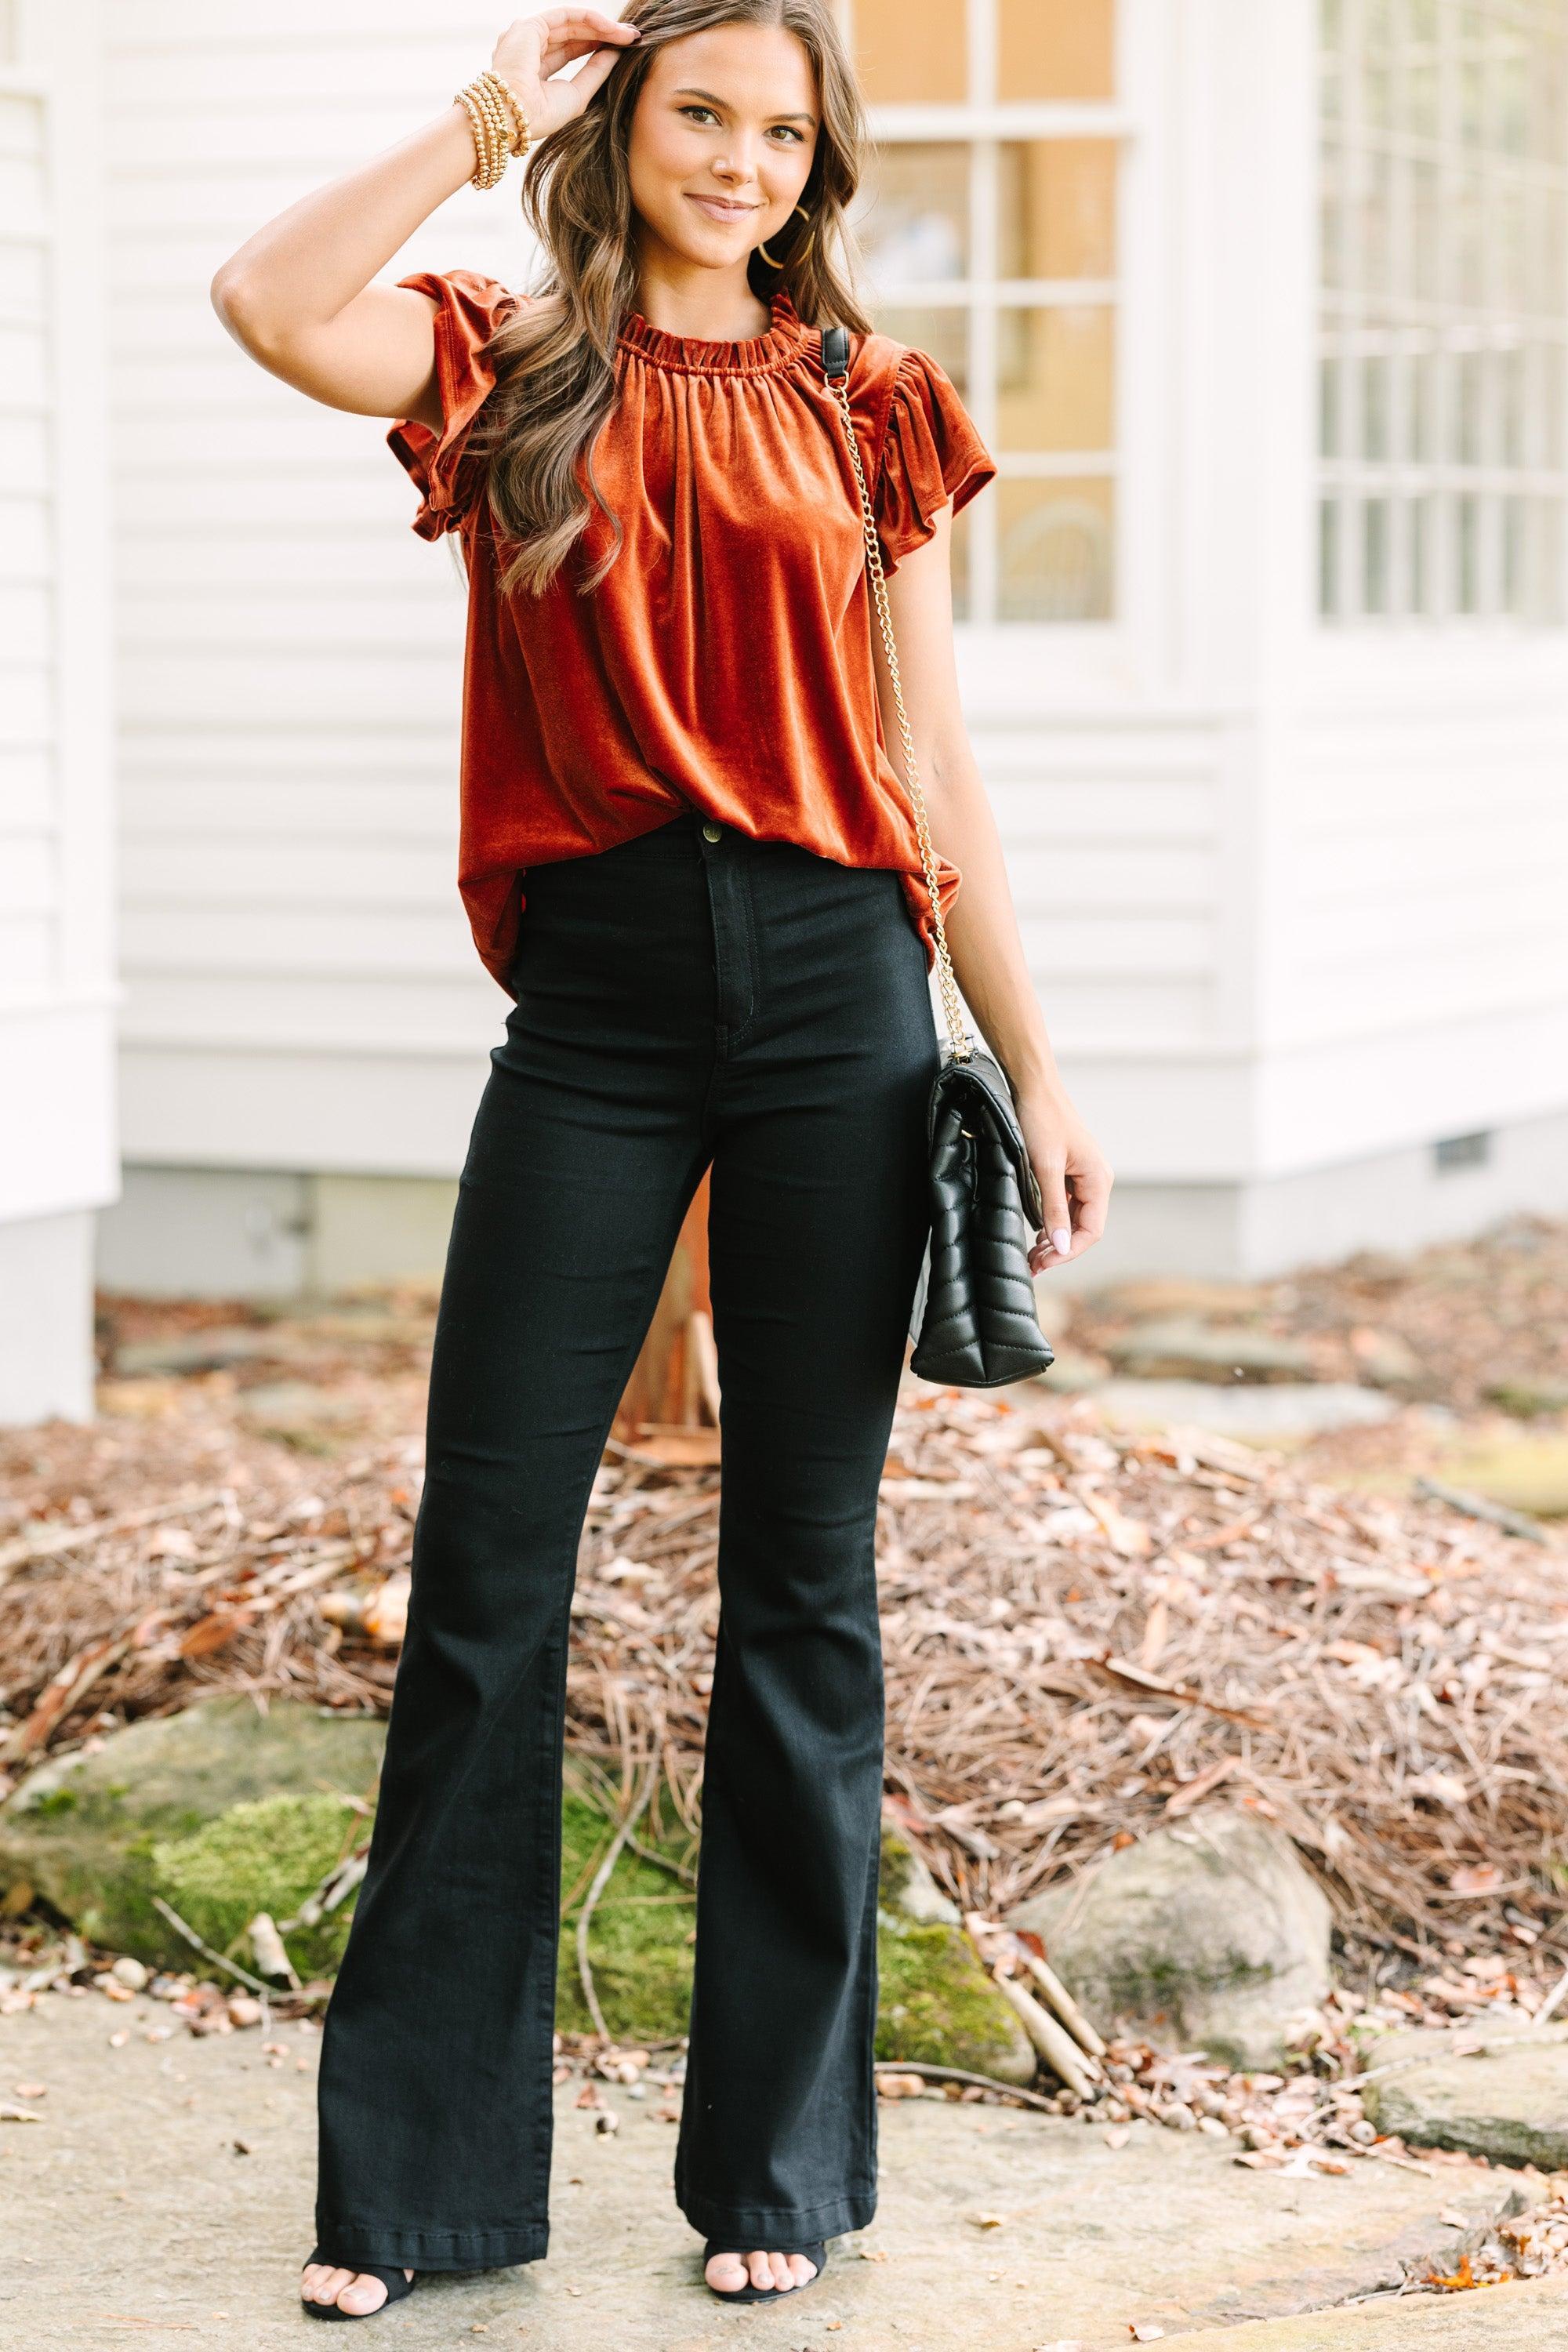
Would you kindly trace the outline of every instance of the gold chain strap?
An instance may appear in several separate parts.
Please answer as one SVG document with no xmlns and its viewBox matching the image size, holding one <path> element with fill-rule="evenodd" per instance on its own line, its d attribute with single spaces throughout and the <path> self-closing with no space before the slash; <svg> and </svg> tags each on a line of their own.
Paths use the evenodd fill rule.
<svg viewBox="0 0 1568 2352">
<path fill-rule="evenodd" d="M 866 547 L 866 556 L 891 678 L 902 746 L 907 786 L 931 904 L 940 991 L 952 1055 L 957 1062 L 969 1059 L 973 1049 L 964 1024 L 962 1002 L 948 945 L 941 904 L 937 862 L 902 687 L 874 509 L 852 421 L 846 375 L 826 379 L 840 408 L 858 490 Z"/>
</svg>

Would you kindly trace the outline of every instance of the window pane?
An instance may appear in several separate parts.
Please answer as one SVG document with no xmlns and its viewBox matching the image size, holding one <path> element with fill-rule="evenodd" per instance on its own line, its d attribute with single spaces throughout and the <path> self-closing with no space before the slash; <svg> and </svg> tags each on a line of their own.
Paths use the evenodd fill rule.
<svg viewBox="0 0 1568 2352">
<path fill-rule="evenodd" d="M 997 447 L 1002 451 L 1100 452 L 1114 447 L 1114 314 L 1109 308 L 1007 308 L 998 314 Z"/>
<path fill-rule="evenodd" d="M 998 0 L 998 97 L 1005 101 L 1040 100 L 1107 100 L 1115 94 L 1115 8 L 1112 0 Z"/>
<path fill-rule="evenodd" d="M 1003 620 L 1066 622 L 1103 620 L 1110 615 L 1113 600 L 1115 485 L 1108 478 L 1049 481 L 1000 480 L 996 485 L 1000 549 L 999 612 Z"/>
<path fill-rule="evenodd" d="M 916 281 L 963 280 L 970 272 L 970 150 L 965 144 L 954 143 L 889 144 L 881 152 L 873 178 L 857 201 L 853 220 L 861 237 L 872 289 L 877 292 Z"/>
<path fill-rule="evenodd" d="M 963 102 L 967 96 L 967 33 L 965 0 L 854 0 L 851 36 L 866 95 L 870 103 Z"/>
<path fill-rule="evenodd" d="M 1117 148 L 1109 141 L 1050 140 L 1005 142 L 999 152 L 998 275 L 1004 278 L 1111 278 L 1116 267 Z"/>
<path fill-rule="evenodd" d="M 1389 501 L 1374 498 L 1366 501 L 1363 509 L 1363 607 L 1369 614 L 1385 614 L 1389 608 Z"/>
<path fill-rule="evenodd" d="M 1338 593 L 1340 511 L 1338 504 L 1332 498 L 1326 498 L 1320 503 L 1320 610 L 1331 616 L 1338 611 Z"/>
<path fill-rule="evenodd" d="M 966 401 L 969 394 L 968 343 L 968 314 L 964 309 L 902 306 L 879 308 L 876 314 L 878 329 L 906 346 L 923 351 L 937 361 Z"/>
</svg>

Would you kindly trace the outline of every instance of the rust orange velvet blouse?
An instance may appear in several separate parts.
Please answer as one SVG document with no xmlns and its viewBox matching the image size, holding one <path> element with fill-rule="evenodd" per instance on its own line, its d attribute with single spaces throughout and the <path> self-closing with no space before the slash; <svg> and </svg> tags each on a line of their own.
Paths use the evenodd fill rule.
<svg viewBox="0 0 1568 2352">
<path fill-rule="evenodd" d="M 736 341 L 676 337 L 633 311 L 623 322 L 616 362 L 620 396 L 593 451 L 596 478 L 626 532 L 620 554 L 597 589 L 584 595 L 574 582 L 613 544 L 613 526 L 595 507 L 584 539 L 544 594 L 503 596 L 481 463 L 465 445 L 495 376 L 484 355 L 488 338 L 527 300 L 479 274 L 457 270 L 402 279 L 433 299 L 442 429 L 402 419 L 387 437 L 423 496 L 413 527 L 425 538 L 461 531 L 469 583 L 463 698 L 459 886 L 482 961 L 505 986 L 530 866 L 595 852 L 648 831 L 690 807 L 756 838 L 790 841 L 842 864 L 899 871 L 931 958 L 930 915 L 913 819 L 884 739 L 872 652 L 873 614 L 858 497 L 840 414 L 820 374 L 821 330 L 806 327 L 781 288 L 766 334 Z M 849 397 L 887 571 L 934 533 L 933 514 L 950 499 L 956 513 L 996 471 L 950 379 L 930 356 L 880 335 L 852 334 Z M 960 877 L 943 861 L 943 911 Z"/>
</svg>

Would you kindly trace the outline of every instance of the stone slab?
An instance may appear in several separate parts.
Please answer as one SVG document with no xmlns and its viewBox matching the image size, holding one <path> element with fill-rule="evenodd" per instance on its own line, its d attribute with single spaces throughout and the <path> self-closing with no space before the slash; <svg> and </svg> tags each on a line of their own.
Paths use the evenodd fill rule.
<svg viewBox="0 0 1568 2352">
<path fill-rule="evenodd" d="M 881 2110 L 882 2209 L 870 2231 L 836 2243 L 826 2276 L 786 2311 L 724 2311 L 700 2284 L 700 2245 L 671 2201 L 674 2130 L 619 2089 L 607 2092 L 622 2127 L 600 2141 L 565 2089 L 558 2104 L 551 2259 L 529 2268 L 424 2282 L 374 2338 L 413 2352 L 486 2337 L 552 2352 L 724 2352 L 745 2335 L 781 2352 L 1017 2352 L 1066 2341 L 1100 2352 L 1131 2343 L 1132 2322 L 1156 2320 L 1172 2335 L 1215 2333 L 1217 2352 L 1308 2352 L 1512 2343 L 1568 2350 L 1563 2306 L 1542 2300 L 1547 2333 L 1512 2337 L 1453 2333 L 1447 2305 L 1422 2298 L 1404 2333 L 1386 2333 L 1342 2309 L 1306 2334 L 1245 2326 L 1373 2291 L 1454 2240 L 1444 2207 L 1478 2219 L 1496 2210 L 1518 2179 L 1442 2166 L 1431 2178 L 1370 2162 L 1347 2178 L 1285 2178 L 1237 2168 L 1222 2144 L 1142 2126 L 1114 2151 L 1098 2128 L 1017 2112 L 917 2100 Z M 144 1999 L 115 2005 L 90 1992 L 0 2021 L 0 2092 L 41 2083 L 40 2124 L 0 2126 L 0 2341 L 12 2352 L 193 2340 L 214 2352 L 265 2352 L 302 2342 L 296 2275 L 310 2241 L 316 2033 L 291 2024 L 275 2032 L 290 2053 L 277 2070 L 264 2061 L 261 2032 L 147 2042 L 167 2012 Z M 1488 2325 L 1503 2291 L 1462 2298 Z"/>
<path fill-rule="evenodd" d="M 1381 1391 L 1343 1382 L 1214 1385 L 1186 1380 L 1116 1378 L 1098 1384 L 1089 1391 L 1111 1423 L 1137 1429 L 1190 1425 L 1264 1445 L 1348 1427 L 1386 1423 L 1399 1409 L 1396 1402 Z"/>
<path fill-rule="evenodd" d="M 1339 2310 L 1228 2330 L 1215 2344 L 1215 2352 L 1568 2352 L 1568 2281 L 1550 2280 L 1441 2297 L 1417 2296 L 1352 2310 Z"/>
<path fill-rule="evenodd" d="M 1568 2026 L 1503 2036 L 1471 2027 L 1394 2034 L 1381 2041 L 1367 2053 L 1373 2076 L 1365 2091 L 1367 2109 L 1384 2132 L 1399 2135 L 1415 2145 L 1456 2150 L 1500 2164 L 1532 2165 L 1548 2171 L 1568 2168 Z"/>
</svg>

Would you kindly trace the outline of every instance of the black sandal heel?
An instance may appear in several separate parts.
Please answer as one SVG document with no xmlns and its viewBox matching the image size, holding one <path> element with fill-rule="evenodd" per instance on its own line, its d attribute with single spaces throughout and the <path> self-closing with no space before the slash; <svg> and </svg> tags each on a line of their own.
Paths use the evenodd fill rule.
<svg viewBox="0 0 1568 2352">
<path fill-rule="evenodd" d="M 357 2275 L 375 2277 L 387 2288 L 385 2300 L 372 2312 L 359 2313 L 345 2310 L 336 2304 L 319 2304 L 300 2296 L 301 2306 L 308 2315 L 320 2320 L 342 2322 L 374 2318 L 411 2293 L 418 2278 L 417 2271 L 413 2278 L 405 2276 L 404 2265 L 390 2267 L 357 2261 L 339 2261 L 323 2253 L 319 2246 L 313 2250 L 304 2267 L 320 2264 L 353 2271 Z"/>
<path fill-rule="evenodd" d="M 718 2300 L 730 2304 L 747 2304 L 786 2299 L 807 2290 L 820 2279 L 826 2263 L 826 2242 L 820 2242 L 772 2248 L 768 2251 L 804 2257 L 816 2265 L 812 2277 L 790 2289 L 761 2288 L 749 2282 L 742 2289 L 727 2290 L 709 2285 L 709 2290 Z M 704 2264 L 721 2253 L 734 2253 L 743 2261 L 743 2251 L 725 2240 L 710 2239 L 705 2247 Z"/>
</svg>

